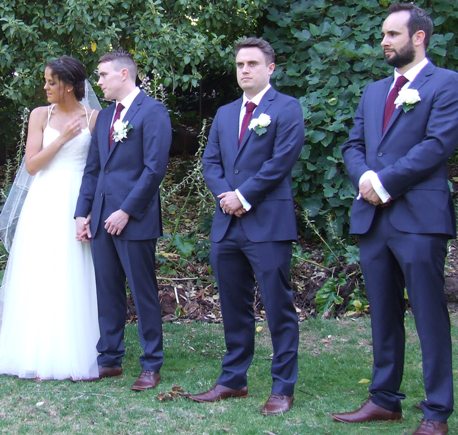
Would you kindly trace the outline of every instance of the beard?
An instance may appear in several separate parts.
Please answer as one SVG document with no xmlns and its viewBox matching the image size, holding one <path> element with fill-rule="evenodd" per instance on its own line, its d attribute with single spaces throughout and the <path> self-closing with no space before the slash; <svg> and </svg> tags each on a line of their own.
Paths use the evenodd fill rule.
<svg viewBox="0 0 458 435">
<path fill-rule="evenodd" d="M 388 64 L 396 68 L 401 68 L 409 64 L 414 61 L 415 57 L 415 52 L 414 47 L 412 41 L 409 41 L 406 45 L 397 51 L 393 50 L 393 54 L 390 58 L 385 55 L 385 59 Z"/>
</svg>

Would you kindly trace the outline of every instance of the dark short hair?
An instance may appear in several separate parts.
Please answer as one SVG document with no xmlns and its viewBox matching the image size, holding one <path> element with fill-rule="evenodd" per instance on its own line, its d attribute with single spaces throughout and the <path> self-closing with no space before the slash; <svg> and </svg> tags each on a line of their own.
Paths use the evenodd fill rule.
<svg viewBox="0 0 458 435">
<path fill-rule="evenodd" d="M 45 66 L 51 70 L 51 75 L 58 78 L 61 81 L 72 86 L 73 86 L 75 96 L 78 101 L 82 100 L 85 94 L 85 81 L 87 77 L 85 66 L 78 60 L 72 57 L 65 55 L 50 61 Z"/>
<path fill-rule="evenodd" d="M 431 36 L 433 32 L 433 23 L 431 18 L 426 11 L 412 3 L 394 3 L 389 7 L 388 12 L 390 14 L 402 11 L 406 11 L 410 13 L 410 17 L 407 25 L 410 38 L 413 34 L 420 30 L 424 31 L 425 35 L 424 45 L 426 49 L 429 44 Z"/>
<path fill-rule="evenodd" d="M 252 37 L 248 37 L 241 40 L 236 43 L 235 48 L 235 55 L 237 55 L 239 51 L 243 48 L 255 47 L 260 49 L 263 53 L 266 59 L 267 63 L 275 63 L 275 52 L 271 46 L 268 42 L 261 38 Z"/>
<path fill-rule="evenodd" d="M 107 53 L 100 57 L 99 64 L 101 63 L 112 62 L 120 68 L 127 68 L 132 79 L 135 81 L 137 74 L 137 65 L 130 53 L 122 49 L 118 49 Z"/>
</svg>

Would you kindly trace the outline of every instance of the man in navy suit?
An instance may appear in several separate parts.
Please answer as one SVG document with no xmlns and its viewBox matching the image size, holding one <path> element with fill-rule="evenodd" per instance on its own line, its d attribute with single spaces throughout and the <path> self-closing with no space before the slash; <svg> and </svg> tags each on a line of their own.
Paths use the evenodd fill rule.
<svg viewBox="0 0 458 435">
<path fill-rule="evenodd" d="M 131 389 L 138 391 L 156 387 L 160 380 L 159 373 L 163 360 L 161 315 L 155 271 L 155 250 L 156 240 L 162 233 L 159 186 L 165 174 L 171 140 L 171 127 L 168 113 L 164 105 L 148 96 L 135 85 L 137 66 L 129 54 L 121 50 L 102 55 L 98 65 L 99 83 L 106 99 L 115 100 L 113 104 L 100 112 L 93 135 L 76 209 L 77 236 L 81 241 L 90 237 L 96 277 L 100 335 L 97 347 L 100 378 L 121 375 L 124 352 L 124 328 L 126 317 L 126 276 L 135 304 L 138 317 L 138 328 L 143 354 L 139 359 L 143 370 Z"/>
<path fill-rule="evenodd" d="M 243 97 L 219 109 L 213 121 L 203 159 L 205 181 L 216 199 L 216 208 L 211 231 L 211 262 L 219 289 L 227 350 L 222 363 L 222 371 L 214 387 L 207 392 L 189 396 L 193 400 L 200 402 L 212 402 L 232 397 L 243 397 L 247 395 L 247 372 L 254 354 L 255 321 L 253 308 L 254 298 L 254 280 L 257 280 L 266 312 L 273 345 L 272 376 L 272 393 L 262 409 L 263 414 L 268 415 L 286 412 L 292 407 L 294 387 L 297 377 L 298 324 L 289 277 L 292 243 L 297 238 L 295 214 L 291 188 L 291 171 L 300 153 L 304 139 L 303 114 L 298 101 L 273 89 L 269 82 L 275 67 L 274 50 L 265 40 L 248 37 L 236 46 L 236 67 L 238 84 L 244 92 Z"/>
<path fill-rule="evenodd" d="M 447 181 L 447 160 L 458 144 L 458 73 L 435 67 L 426 57 L 426 50 L 432 31 L 432 20 L 423 10 L 412 4 L 392 4 L 382 28 L 383 39 L 381 43 L 387 63 L 395 67 L 394 76 L 369 84 L 364 91 L 355 115 L 353 128 L 342 150 L 346 166 L 352 181 L 358 191 L 351 210 L 351 233 L 359 235 L 361 265 L 370 302 L 374 360 L 369 399 L 357 411 L 332 415 L 335 420 L 347 423 L 401 419 L 401 401 L 405 396 L 400 390 L 403 372 L 405 339 L 404 324 L 405 301 L 403 292 L 406 287 L 421 345 L 426 399 L 420 403 L 424 416 L 415 434 L 447 434 L 447 420 L 453 409 L 453 393 L 450 324 L 444 293 L 444 267 L 448 239 L 456 236 L 454 209 Z"/>
</svg>

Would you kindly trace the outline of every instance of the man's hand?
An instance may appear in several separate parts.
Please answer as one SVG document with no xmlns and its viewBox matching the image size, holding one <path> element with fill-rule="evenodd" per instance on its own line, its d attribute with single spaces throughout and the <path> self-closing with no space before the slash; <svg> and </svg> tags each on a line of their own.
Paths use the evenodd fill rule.
<svg viewBox="0 0 458 435">
<path fill-rule="evenodd" d="M 369 178 L 367 178 L 360 183 L 359 188 L 359 193 L 364 200 L 375 206 L 379 205 L 383 203 L 378 195 L 373 188 L 372 184 Z"/>
<path fill-rule="evenodd" d="M 120 209 L 111 214 L 105 221 L 105 228 L 109 234 L 114 235 L 120 235 L 124 228 L 127 224 L 129 219 L 129 215 L 125 212 Z"/>
<path fill-rule="evenodd" d="M 231 215 L 235 215 L 239 217 L 246 212 L 243 208 L 242 204 L 239 199 L 235 191 L 230 191 L 228 192 L 224 192 L 217 196 L 220 200 L 220 206 L 224 213 Z"/>
<path fill-rule="evenodd" d="M 92 237 L 89 226 L 90 220 L 91 219 L 90 215 L 87 217 L 76 217 L 75 221 L 76 227 L 76 239 L 79 241 L 83 242 L 88 241 Z"/>
</svg>

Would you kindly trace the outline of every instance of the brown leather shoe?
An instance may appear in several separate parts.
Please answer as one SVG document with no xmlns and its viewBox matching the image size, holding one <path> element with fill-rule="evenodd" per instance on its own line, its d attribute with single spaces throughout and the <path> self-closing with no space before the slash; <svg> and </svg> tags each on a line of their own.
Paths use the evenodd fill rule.
<svg viewBox="0 0 458 435">
<path fill-rule="evenodd" d="M 447 422 L 443 422 L 437 421 L 432 420 L 422 419 L 421 423 L 417 429 L 413 433 L 413 435 L 444 435 L 448 433 L 448 426 Z"/>
<path fill-rule="evenodd" d="M 99 374 L 99 379 L 110 377 L 116 377 L 122 375 L 122 368 L 118 366 L 110 367 L 98 366 Z"/>
<path fill-rule="evenodd" d="M 192 400 L 198 402 L 214 402 L 231 398 L 246 397 L 248 394 L 248 390 L 246 386 L 240 389 L 234 389 L 217 384 L 215 384 L 211 389 L 205 392 L 193 395 L 193 394 L 188 395 L 187 397 Z"/>
<path fill-rule="evenodd" d="M 159 373 L 153 371 L 143 370 L 133 385 L 132 384 L 131 390 L 138 391 L 142 391 L 148 389 L 155 388 L 159 383 L 161 378 Z"/>
<path fill-rule="evenodd" d="M 290 410 L 292 406 L 294 400 L 293 396 L 282 395 L 276 394 L 271 394 L 261 410 L 261 414 L 266 415 L 275 415 L 282 414 Z"/>
<path fill-rule="evenodd" d="M 345 413 L 332 414 L 332 417 L 335 421 L 347 423 L 356 423 L 372 421 L 395 420 L 399 420 L 403 417 L 401 412 L 394 412 L 379 406 L 374 403 L 369 399 L 365 402 L 364 402 L 360 408 L 354 411 Z"/>
</svg>

